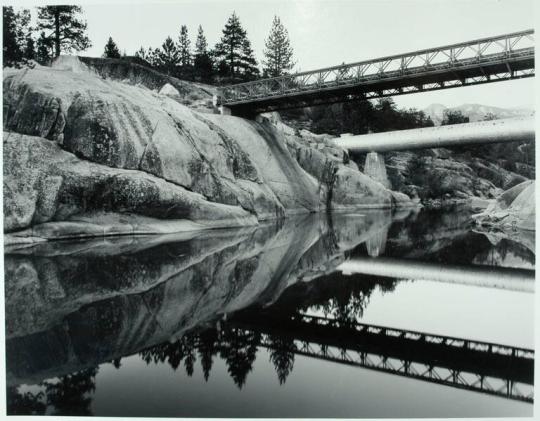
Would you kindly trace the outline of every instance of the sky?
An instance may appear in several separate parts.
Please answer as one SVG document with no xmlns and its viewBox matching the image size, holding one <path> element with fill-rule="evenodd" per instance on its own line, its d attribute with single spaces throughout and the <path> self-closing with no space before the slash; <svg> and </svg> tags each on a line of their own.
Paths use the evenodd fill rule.
<svg viewBox="0 0 540 421">
<path fill-rule="evenodd" d="M 187 25 L 193 46 L 198 26 L 202 25 L 211 48 L 219 39 L 224 25 L 234 10 L 238 14 L 260 63 L 273 16 L 277 14 L 288 30 L 298 70 L 308 70 L 460 42 L 478 38 L 518 31 L 534 27 L 533 0 L 289 0 L 190 0 L 162 1 L 138 0 L 109 2 L 88 0 L 82 3 L 93 47 L 81 55 L 101 56 L 105 43 L 110 35 L 122 50 L 131 55 L 141 46 L 154 48 L 160 46 L 168 35 L 177 40 L 181 25 Z M 423 108 L 435 102 L 454 107 L 468 102 L 503 107 L 534 107 L 534 78 L 394 97 L 398 106 Z"/>
</svg>

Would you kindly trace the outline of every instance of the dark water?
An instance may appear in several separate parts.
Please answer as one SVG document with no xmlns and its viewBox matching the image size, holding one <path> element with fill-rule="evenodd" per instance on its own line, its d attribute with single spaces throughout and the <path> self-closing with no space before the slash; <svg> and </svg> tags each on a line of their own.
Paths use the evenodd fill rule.
<svg viewBox="0 0 540 421">
<path fill-rule="evenodd" d="M 456 210 L 449 212 L 361 212 L 355 215 L 305 216 L 256 228 L 175 235 L 55 243 L 5 251 L 6 300 L 7 406 L 9 414 L 200 417 L 464 417 L 532 416 L 532 362 L 534 299 L 534 235 L 516 232 L 504 237 L 474 232 L 467 212 Z"/>
</svg>

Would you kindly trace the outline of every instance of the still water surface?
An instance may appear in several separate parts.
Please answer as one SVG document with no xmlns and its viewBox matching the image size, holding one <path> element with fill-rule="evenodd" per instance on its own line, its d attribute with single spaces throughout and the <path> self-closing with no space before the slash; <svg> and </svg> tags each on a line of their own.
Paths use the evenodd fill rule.
<svg viewBox="0 0 540 421">
<path fill-rule="evenodd" d="M 474 232 L 465 210 L 389 213 L 375 210 L 352 215 L 306 216 L 256 228 L 163 236 L 52 243 L 31 248 L 8 249 L 5 257 L 8 412 L 14 414 L 124 416 L 251 417 L 431 417 L 532 416 L 532 360 L 509 361 L 508 357 L 441 347 L 409 337 L 416 333 L 492 343 L 507 349 L 533 349 L 534 238 L 519 232 L 507 238 Z M 342 271 L 344 262 L 374 263 L 386 276 L 375 275 L 373 270 Z M 435 271 L 455 267 L 464 275 L 441 281 Z M 397 336 L 380 338 L 376 325 L 392 328 Z M 426 276 L 413 278 L 401 275 L 420 268 Z M 470 268 L 477 270 L 469 283 L 465 282 Z M 391 277 L 386 262 L 397 268 Z M 368 324 L 370 332 L 357 333 Z"/>
</svg>

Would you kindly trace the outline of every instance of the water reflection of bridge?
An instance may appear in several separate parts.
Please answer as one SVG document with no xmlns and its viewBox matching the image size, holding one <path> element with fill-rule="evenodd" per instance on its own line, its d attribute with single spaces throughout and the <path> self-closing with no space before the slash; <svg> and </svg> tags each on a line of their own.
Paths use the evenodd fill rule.
<svg viewBox="0 0 540 421">
<path fill-rule="evenodd" d="M 275 346 L 271 338 L 277 336 L 286 341 L 291 341 L 291 349 L 295 354 L 370 369 L 458 388 L 529 402 L 533 402 L 534 360 L 534 351 L 505 345 L 359 323 L 343 323 L 338 320 L 299 314 L 287 319 L 273 317 L 267 314 L 250 314 L 237 316 L 230 321 L 236 326 L 262 334 L 260 345 L 271 349 Z"/>
<path fill-rule="evenodd" d="M 374 258 L 366 257 L 355 257 L 342 263 L 337 269 L 341 271 L 346 275 L 353 274 L 362 274 L 403 279 L 420 279 L 448 283 L 453 283 L 534 293 L 535 270 L 476 265 L 454 265 L 425 262 L 415 260 L 381 257 Z"/>
</svg>

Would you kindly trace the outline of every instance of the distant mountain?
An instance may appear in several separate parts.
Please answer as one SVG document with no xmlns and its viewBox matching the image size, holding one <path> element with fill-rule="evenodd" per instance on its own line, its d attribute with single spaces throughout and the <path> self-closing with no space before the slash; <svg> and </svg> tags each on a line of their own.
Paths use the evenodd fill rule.
<svg viewBox="0 0 540 421">
<path fill-rule="evenodd" d="M 440 125 L 444 117 L 444 113 L 446 110 L 453 111 L 459 111 L 466 116 L 468 116 L 471 122 L 483 120 L 487 115 L 492 114 L 498 119 L 503 118 L 508 118 L 534 114 L 534 109 L 524 107 L 502 108 L 478 104 L 465 104 L 455 107 L 447 107 L 441 104 L 432 104 L 423 110 L 425 114 L 431 118 L 435 125 Z"/>
</svg>

